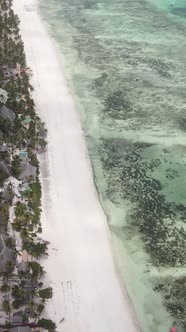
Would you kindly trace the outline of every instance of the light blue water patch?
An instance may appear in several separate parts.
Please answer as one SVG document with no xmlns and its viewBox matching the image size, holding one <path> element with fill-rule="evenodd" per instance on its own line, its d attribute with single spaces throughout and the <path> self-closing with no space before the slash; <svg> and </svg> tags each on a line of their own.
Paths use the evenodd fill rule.
<svg viewBox="0 0 186 332">
<path fill-rule="evenodd" d="M 180 23 L 182 23 L 186 24 L 186 1 L 184 0 L 149 0 L 149 2 L 150 2 L 159 8 L 159 9 L 165 11 L 168 15 L 169 13 L 169 17 Z"/>
</svg>

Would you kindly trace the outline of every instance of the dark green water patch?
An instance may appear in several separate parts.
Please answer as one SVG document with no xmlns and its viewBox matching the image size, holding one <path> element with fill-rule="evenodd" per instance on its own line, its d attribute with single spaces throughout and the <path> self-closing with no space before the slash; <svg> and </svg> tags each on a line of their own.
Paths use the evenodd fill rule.
<svg viewBox="0 0 186 332">
<path fill-rule="evenodd" d="M 154 289 L 155 291 L 160 292 L 163 294 L 164 302 L 165 306 L 173 318 L 174 316 L 174 322 L 175 326 L 179 326 L 182 327 L 182 331 L 186 332 L 186 277 L 184 276 L 176 279 L 172 278 L 165 278 L 155 284 Z"/>
<path fill-rule="evenodd" d="M 121 91 L 115 91 L 107 97 L 104 103 L 105 105 L 104 112 L 106 112 L 108 116 L 109 116 L 116 119 L 129 119 L 132 114 L 133 109 L 132 104 L 127 96 L 125 92 Z"/>
<path fill-rule="evenodd" d="M 186 131 L 186 117 L 180 117 L 178 120 L 179 125 L 181 129 L 181 130 Z"/>
<path fill-rule="evenodd" d="M 179 8 L 172 7 L 170 11 L 172 14 L 177 15 L 181 17 L 186 18 L 186 8 L 185 7 Z"/>
<path fill-rule="evenodd" d="M 100 151 L 100 155 L 108 185 L 106 194 L 113 202 L 117 202 L 118 194 L 120 199 L 127 200 L 135 204 L 135 212 L 130 215 L 131 224 L 126 226 L 135 232 L 140 232 L 143 239 L 145 248 L 151 256 L 154 265 L 159 266 L 178 266 L 186 264 L 186 232 L 181 224 L 178 225 L 175 221 L 177 217 L 182 222 L 186 222 L 186 206 L 172 202 L 167 202 L 165 197 L 162 193 L 163 183 L 153 177 L 153 172 L 160 166 L 162 162 L 161 158 L 142 158 L 142 154 L 145 150 L 150 148 L 152 145 L 145 143 L 134 143 L 124 140 L 102 140 L 102 145 Z M 165 172 L 170 171 L 171 160 Z M 171 174 L 170 181 L 175 175 L 175 171 Z"/>
</svg>

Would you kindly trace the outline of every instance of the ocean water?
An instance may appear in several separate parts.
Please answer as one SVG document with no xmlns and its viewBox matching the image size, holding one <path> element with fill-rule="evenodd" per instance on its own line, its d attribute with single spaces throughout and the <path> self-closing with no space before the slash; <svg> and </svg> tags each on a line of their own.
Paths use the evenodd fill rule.
<svg viewBox="0 0 186 332">
<path fill-rule="evenodd" d="M 139 322 L 143 332 L 168 332 L 172 324 L 179 327 L 182 332 L 186 327 L 186 118 L 186 0 L 175 0 L 173 5 L 170 0 L 117 0 L 113 1 L 107 0 L 40 0 L 40 11 L 49 29 L 50 34 L 58 43 L 67 79 L 79 110 L 93 168 L 95 182 L 103 208 L 107 214 L 113 240 L 113 248 L 118 268 Z"/>
</svg>

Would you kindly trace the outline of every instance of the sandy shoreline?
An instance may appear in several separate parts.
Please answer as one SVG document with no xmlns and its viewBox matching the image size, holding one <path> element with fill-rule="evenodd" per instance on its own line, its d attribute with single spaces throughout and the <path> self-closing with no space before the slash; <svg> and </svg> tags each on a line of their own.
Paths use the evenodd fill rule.
<svg viewBox="0 0 186 332">
<path fill-rule="evenodd" d="M 49 258 L 44 261 L 44 267 L 54 292 L 53 298 L 47 306 L 48 315 L 57 323 L 58 331 L 71 332 L 75 331 L 84 332 L 90 331 L 95 332 L 119 332 L 123 331 L 132 332 L 138 330 L 126 296 L 123 292 L 116 271 L 113 260 L 106 218 L 100 205 L 94 185 L 89 161 L 78 114 L 76 110 L 57 57 L 57 53 L 51 41 L 37 12 L 36 1 L 14 0 L 14 8 L 21 20 L 21 33 L 23 37 L 28 64 L 34 74 L 32 81 L 35 90 L 34 95 L 37 108 L 42 120 L 46 121 L 48 132 L 48 148 L 47 152 L 41 161 L 41 177 L 43 192 L 42 220 L 44 237 L 50 241 Z M 65 319 L 63 323 L 59 323 L 63 316 Z M 47 169 L 45 164 L 47 158 Z"/>
</svg>

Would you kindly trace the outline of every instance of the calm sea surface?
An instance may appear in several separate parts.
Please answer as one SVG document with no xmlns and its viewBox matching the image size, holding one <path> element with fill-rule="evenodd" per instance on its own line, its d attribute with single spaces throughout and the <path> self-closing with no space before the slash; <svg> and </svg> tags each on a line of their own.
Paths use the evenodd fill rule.
<svg viewBox="0 0 186 332">
<path fill-rule="evenodd" d="M 40 9 L 52 35 L 59 44 L 66 75 L 80 112 L 94 173 L 95 181 L 103 207 L 108 217 L 108 221 L 112 234 L 114 251 L 120 273 L 132 303 L 143 332 L 168 332 L 172 324 L 179 326 L 180 331 L 186 331 L 186 124 L 186 0 L 118 0 L 114 1 L 106 0 L 40 0 Z"/>
</svg>

